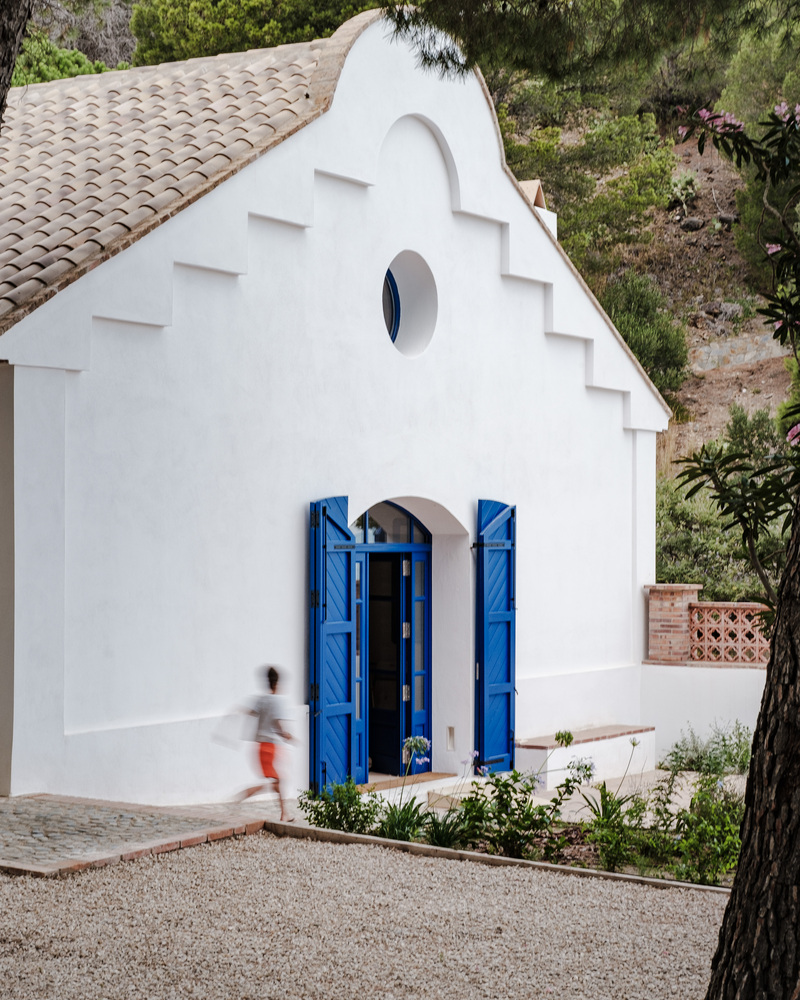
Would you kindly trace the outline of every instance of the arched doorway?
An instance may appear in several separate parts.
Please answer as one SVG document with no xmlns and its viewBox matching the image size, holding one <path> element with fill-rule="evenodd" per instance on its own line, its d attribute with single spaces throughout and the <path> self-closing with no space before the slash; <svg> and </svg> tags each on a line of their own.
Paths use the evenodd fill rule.
<svg viewBox="0 0 800 1000">
<path fill-rule="evenodd" d="M 310 787 L 313 792 L 351 776 L 360 783 L 368 779 L 372 755 L 374 771 L 402 772 L 402 739 L 413 734 L 431 739 L 434 710 L 437 728 L 436 769 L 456 771 L 463 755 L 477 749 L 479 762 L 496 771 L 513 768 L 515 730 L 516 508 L 493 500 L 478 500 L 477 538 L 471 546 L 466 530 L 447 531 L 459 525 L 443 506 L 411 496 L 375 504 L 350 524 L 347 496 L 314 501 L 310 509 L 309 714 Z M 437 601 L 437 636 L 431 636 L 432 604 Z M 474 609 L 474 644 L 470 639 L 470 603 Z M 437 662 L 435 684 L 432 669 L 434 651 Z M 399 504 L 413 506 L 417 516 Z"/>
<path fill-rule="evenodd" d="M 383 502 L 362 513 L 350 527 L 356 540 L 355 579 L 355 680 L 357 744 L 364 747 L 356 756 L 367 765 L 357 768 L 358 780 L 367 780 L 369 771 L 393 775 L 403 773 L 406 765 L 401 748 L 407 736 L 431 737 L 431 534 L 419 520 L 395 503 Z M 415 758 L 411 767 L 415 773 L 430 769 L 430 762 L 421 763 Z"/>
<path fill-rule="evenodd" d="M 402 743 L 410 734 L 431 738 L 431 534 L 419 520 L 397 504 L 385 502 L 373 506 L 348 525 L 346 497 L 335 497 L 312 503 L 310 522 L 310 786 L 314 791 L 352 776 L 358 782 L 368 781 L 370 769 L 387 774 L 404 773 Z M 413 762 L 415 772 L 430 770 L 430 762 Z"/>
</svg>

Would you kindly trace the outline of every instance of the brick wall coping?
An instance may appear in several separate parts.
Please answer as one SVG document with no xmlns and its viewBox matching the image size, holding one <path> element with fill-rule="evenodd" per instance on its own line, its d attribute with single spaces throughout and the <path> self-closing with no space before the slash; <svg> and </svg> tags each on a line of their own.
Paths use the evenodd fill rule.
<svg viewBox="0 0 800 1000">
<path fill-rule="evenodd" d="M 763 662 L 717 661 L 696 660 L 670 661 L 648 658 L 642 660 L 643 665 L 650 666 L 687 668 L 696 669 L 700 668 L 719 669 L 751 669 L 766 670 L 767 663 Z"/>
<path fill-rule="evenodd" d="M 697 602 L 690 602 L 689 607 L 710 607 L 731 608 L 760 610 L 767 610 L 767 606 L 759 602 L 743 601 L 701 601 Z"/>
<path fill-rule="evenodd" d="M 620 725 L 610 725 L 573 730 L 573 741 L 571 746 L 628 736 L 654 731 L 655 727 L 632 724 L 622 724 Z M 553 733 L 542 736 L 519 739 L 514 742 L 517 747 L 528 749 L 553 749 L 559 746 Z"/>
<path fill-rule="evenodd" d="M 703 585 L 699 584 L 674 584 L 663 583 L 659 584 L 643 585 L 643 590 L 647 592 L 654 590 L 679 591 L 684 590 L 699 591 L 703 589 Z"/>
</svg>

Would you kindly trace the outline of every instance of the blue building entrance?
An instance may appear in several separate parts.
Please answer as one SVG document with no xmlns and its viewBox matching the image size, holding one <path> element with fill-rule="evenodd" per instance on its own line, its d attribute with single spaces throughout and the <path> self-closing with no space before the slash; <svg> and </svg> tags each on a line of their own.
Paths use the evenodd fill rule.
<svg viewBox="0 0 800 1000">
<path fill-rule="evenodd" d="M 311 786 L 317 788 L 352 777 L 359 783 L 368 781 L 369 771 L 395 775 L 405 771 L 401 745 L 409 735 L 431 736 L 431 536 L 424 526 L 406 510 L 392 503 L 379 503 L 347 525 L 346 498 L 334 498 L 311 505 L 311 576 L 313 583 L 311 602 Z M 414 772 L 430 770 L 430 764 L 414 761 Z"/>
<path fill-rule="evenodd" d="M 359 783 L 367 782 L 370 773 L 403 774 L 402 742 L 410 735 L 432 737 L 431 573 L 431 533 L 408 511 L 390 502 L 379 503 L 349 523 L 347 497 L 335 497 L 311 503 L 310 522 L 309 702 L 310 716 L 310 786 L 313 792 L 351 776 Z M 513 768 L 515 724 L 516 508 L 502 502 L 479 500 L 476 539 L 476 615 L 473 736 L 479 764 L 499 772 Z M 432 765 L 415 763 L 415 771 L 430 770 Z"/>
</svg>

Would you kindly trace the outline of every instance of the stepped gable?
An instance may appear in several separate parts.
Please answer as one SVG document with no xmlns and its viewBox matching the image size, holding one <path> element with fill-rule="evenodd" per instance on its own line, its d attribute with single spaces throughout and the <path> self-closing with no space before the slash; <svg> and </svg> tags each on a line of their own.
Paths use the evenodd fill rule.
<svg viewBox="0 0 800 1000">
<path fill-rule="evenodd" d="M 346 56 L 357 36 L 380 15 L 375 10 L 349 21 L 329 39 L 75 78 L 11 89 L 0 137 L 0 334 L 76 278 L 128 246 L 328 109 Z"/>
</svg>

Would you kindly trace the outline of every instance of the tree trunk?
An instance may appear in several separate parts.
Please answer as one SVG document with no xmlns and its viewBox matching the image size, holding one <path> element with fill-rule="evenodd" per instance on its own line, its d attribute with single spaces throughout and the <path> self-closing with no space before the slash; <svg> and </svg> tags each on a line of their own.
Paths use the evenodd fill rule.
<svg viewBox="0 0 800 1000">
<path fill-rule="evenodd" d="M 18 54 L 21 47 L 26 27 L 31 14 L 34 0 L 0 0 L 0 128 L 1 128 L 6 105 L 7 94 Z"/>
<path fill-rule="evenodd" d="M 800 506 L 794 514 L 785 570 L 782 578 L 764 694 L 753 742 L 753 752 L 747 785 L 740 861 L 721 929 L 706 1000 L 800 1000 Z"/>
</svg>

